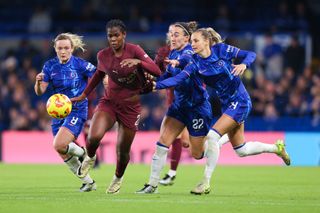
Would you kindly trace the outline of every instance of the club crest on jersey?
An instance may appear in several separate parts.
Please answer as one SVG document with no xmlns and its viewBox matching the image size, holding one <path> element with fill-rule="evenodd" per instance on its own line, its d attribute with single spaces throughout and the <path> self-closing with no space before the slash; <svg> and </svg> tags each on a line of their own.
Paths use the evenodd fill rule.
<svg viewBox="0 0 320 213">
<path fill-rule="evenodd" d="M 71 72 L 70 75 L 71 78 L 75 78 L 77 76 L 76 72 Z"/>
<path fill-rule="evenodd" d="M 224 66 L 225 66 L 225 61 L 221 60 L 217 61 L 214 65 L 216 68 L 220 68 Z"/>
</svg>

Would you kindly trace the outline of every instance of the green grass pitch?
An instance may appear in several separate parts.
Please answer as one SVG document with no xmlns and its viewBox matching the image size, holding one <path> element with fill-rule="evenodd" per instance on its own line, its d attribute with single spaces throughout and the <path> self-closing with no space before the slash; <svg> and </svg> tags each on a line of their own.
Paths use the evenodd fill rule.
<svg viewBox="0 0 320 213">
<path fill-rule="evenodd" d="M 129 165 L 127 169 L 120 193 L 116 195 L 105 195 L 105 189 L 111 180 L 114 170 L 114 166 L 103 165 L 98 169 L 92 170 L 91 175 L 99 185 L 96 192 L 81 193 L 77 191 L 81 184 L 69 171 L 65 165 L 16 165 L 0 164 L 0 213 L 17 212 L 27 213 L 39 212 L 43 213 L 50 212 L 73 212 L 78 213 L 82 212 L 91 213 L 127 212 L 134 213 L 147 212 L 154 213 L 159 212 L 164 213 L 175 212 L 180 213 L 193 212 L 197 213 L 204 212 L 208 213 L 235 212 L 276 213 L 291 212 L 304 212 L 308 213 L 320 212 L 320 167 L 283 167 L 261 166 L 217 166 L 211 185 L 213 189 L 209 195 L 196 196 L 189 193 L 190 189 L 202 178 L 203 166 L 193 166 L 183 165 L 179 167 L 177 179 L 173 186 L 159 187 L 159 194 L 147 195 L 137 195 L 133 192 L 140 189 L 149 177 L 150 165 Z"/>
</svg>

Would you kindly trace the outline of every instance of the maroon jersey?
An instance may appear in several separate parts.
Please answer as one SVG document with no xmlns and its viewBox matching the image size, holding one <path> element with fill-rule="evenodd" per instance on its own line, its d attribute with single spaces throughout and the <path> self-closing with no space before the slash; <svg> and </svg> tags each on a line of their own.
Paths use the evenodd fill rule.
<svg viewBox="0 0 320 213">
<path fill-rule="evenodd" d="M 104 49 L 98 52 L 97 56 L 98 60 L 97 71 L 84 93 L 88 95 L 92 90 L 103 78 L 106 73 L 109 77 L 108 86 L 105 92 L 105 97 L 108 101 L 112 99 L 123 100 L 129 98 L 135 95 L 138 95 L 143 85 L 141 79 L 144 77 L 143 72 L 145 71 L 155 76 L 159 76 L 161 72 L 157 66 L 144 51 L 140 46 L 129 43 L 125 43 L 123 53 L 121 57 L 115 57 L 113 50 L 109 47 Z M 127 66 L 121 67 L 119 63 L 125 59 L 138 59 L 142 61 L 139 65 L 130 67 Z"/>
<path fill-rule="evenodd" d="M 168 57 L 168 56 L 170 52 L 170 46 L 166 45 L 161 47 L 160 47 L 157 52 L 155 59 L 155 62 L 159 67 L 162 73 L 164 73 L 166 70 L 167 63 L 163 61 Z"/>
<path fill-rule="evenodd" d="M 155 62 L 159 67 L 163 75 L 163 72 L 164 74 L 166 70 L 166 66 L 169 65 L 164 61 L 168 56 L 170 52 L 170 46 L 166 45 L 159 48 L 155 57 Z M 166 88 L 167 97 L 166 101 L 168 106 L 170 106 L 172 103 L 174 99 L 174 88 L 168 88 L 167 90 Z"/>
</svg>

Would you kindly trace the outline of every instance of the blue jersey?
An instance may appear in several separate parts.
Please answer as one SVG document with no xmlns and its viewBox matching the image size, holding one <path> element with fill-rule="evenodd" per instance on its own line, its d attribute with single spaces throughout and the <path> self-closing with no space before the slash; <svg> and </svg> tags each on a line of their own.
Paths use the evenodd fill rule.
<svg viewBox="0 0 320 213">
<path fill-rule="evenodd" d="M 44 65 L 42 71 L 44 74 L 44 82 L 50 83 L 53 91 L 53 94 L 57 93 L 61 93 L 66 95 L 70 98 L 76 97 L 81 95 L 87 85 L 88 78 L 93 76 L 96 69 L 96 67 L 90 63 L 80 58 L 73 56 L 72 55 L 70 59 L 67 63 L 63 64 L 60 63 L 58 57 L 48 60 Z M 79 109 L 87 106 L 87 99 L 83 101 L 72 105 L 74 109 Z"/>
<path fill-rule="evenodd" d="M 191 74 L 191 77 L 187 79 L 180 84 L 175 87 L 174 92 L 174 103 L 181 106 L 186 107 L 192 107 L 197 105 L 207 100 L 208 96 L 207 92 L 204 88 L 201 80 L 195 76 L 197 74 Z M 193 51 L 189 43 L 186 47 L 181 50 L 172 50 L 169 55 L 169 59 L 182 60 L 186 63 L 179 65 L 181 66 L 173 68 L 169 65 L 166 71 L 172 76 L 178 75 L 191 59 L 192 60 Z"/>
<path fill-rule="evenodd" d="M 203 58 L 197 54 L 193 54 L 193 59 L 180 74 L 172 78 L 167 79 L 156 84 L 156 89 L 162 89 L 178 85 L 182 82 L 194 75 L 202 79 L 207 86 L 211 87 L 219 98 L 222 105 L 223 112 L 231 116 L 235 120 L 241 124 L 248 115 L 251 108 L 251 103 L 250 98 L 238 75 L 237 77 L 230 73 L 233 69 L 232 64 L 232 58 L 242 57 L 246 58 L 241 62 L 249 66 L 254 61 L 256 56 L 254 52 L 242 51 L 235 47 L 222 43 L 214 45 L 211 49 L 211 54 L 208 58 Z"/>
<path fill-rule="evenodd" d="M 90 63 L 82 59 L 77 57 L 71 56 L 70 60 L 67 63 L 63 64 L 60 63 L 58 58 L 56 57 L 47 61 L 44 65 L 42 71 L 44 74 L 44 80 L 42 81 L 49 83 L 51 86 L 53 94 L 57 93 L 61 93 L 66 95 L 71 98 L 81 95 L 87 85 L 88 78 L 94 75 L 96 67 Z M 73 103 L 72 110 L 70 114 L 66 118 L 62 119 L 52 119 L 52 129 L 53 135 L 56 135 L 61 126 L 68 128 L 73 134 L 76 138 L 79 135 L 87 118 L 88 112 L 88 100 L 86 99 L 80 102 Z"/>
<path fill-rule="evenodd" d="M 222 102 L 222 104 L 229 101 L 229 100 L 235 93 L 239 87 L 241 80 L 238 76 L 234 76 L 231 72 L 233 68 L 232 65 L 232 59 L 236 57 L 239 51 L 239 49 L 235 47 L 221 43 L 214 45 L 211 49 L 211 54 L 208 58 L 203 58 L 197 54 L 193 55 L 194 61 L 194 65 L 189 66 L 186 70 L 189 74 L 194 72 L 198 72 L 205 83 L 209 87 L 213 88 L 219 98 Z"/>
</svg>

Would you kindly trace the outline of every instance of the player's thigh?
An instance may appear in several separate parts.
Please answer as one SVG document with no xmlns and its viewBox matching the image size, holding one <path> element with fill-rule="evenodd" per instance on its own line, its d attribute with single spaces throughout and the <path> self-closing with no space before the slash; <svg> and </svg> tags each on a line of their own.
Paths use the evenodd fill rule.
<svg viewBox="0 0 320 213">
<path fill-rule="evenodd" d="M 121 123 L 119 123 L 119 126 L 117 140 L 117 153 L 121 152 L 122 153 L 129 153 L 130 151 L 131 146 L 135 136 L 136 132 L 137 131 L 133 129 L 126 126 Z"/>
<path fill-rule="evenodd" d="M 161 143 L 167 146 L 170 146 L 177 137 L 182 131 L 185 127 L 185 125 L 180 121 L 176 119 L 169 116 L 165 116 L 162 122 L 160 130 L 160 143 Z"/>
<path fill-rule="evenodd" d="M 88 137 L 94 139 L 100 140 L 104 136 L 105 132 L 112 128 L 115 122 L 115 120 L 111 117 L 109 113 L 104 111 L 96 111 L 93 116 L 91 122 L 90 126 L 89 131 Z"/>
<path fill-rule="evenodd" d="M 244 123 L 241 124 L 235 128 L 228 132 L 228 136 L 231 143 L 233 147 L 239 146 L 240 145 L 244 143 Z"/>
<path fill-rule="evenodd" d="M 54 147 L 60 149 L 58 148 L 66 147 L 68 144 L 76 139 L 72 132 L 67 128 L 62 126 L 63 127 L 60 127 L 58 132 L 57 133 L 54 138 L 54 142 L 53 143 Z"/>
</svg>

